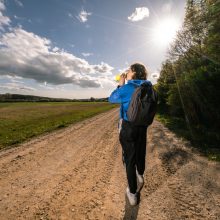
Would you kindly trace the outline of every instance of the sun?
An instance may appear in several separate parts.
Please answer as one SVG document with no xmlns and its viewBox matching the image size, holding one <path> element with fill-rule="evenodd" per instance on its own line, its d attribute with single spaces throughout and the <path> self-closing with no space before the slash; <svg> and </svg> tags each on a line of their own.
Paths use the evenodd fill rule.
<svg viewBox="0 0 220 220">
<path fill-rule="evenodd" d="M 157 24 L 153 30 L 153 40 L 157 45 L 162 46 L 168 46 L 174 39 L 176 35 L 177 31 L 179 28 L 179 22 L 173 18 L 167 18 L 163 20 L 162 20 Z"/>
</svg>

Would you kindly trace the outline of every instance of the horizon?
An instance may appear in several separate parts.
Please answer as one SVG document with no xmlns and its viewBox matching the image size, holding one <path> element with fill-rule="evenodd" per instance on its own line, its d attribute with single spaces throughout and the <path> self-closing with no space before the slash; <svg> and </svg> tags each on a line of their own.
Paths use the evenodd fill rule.
<svg viewBox="0 0 220 220">
<path fill-rule="evenodd" d="M 0 93 L 0 97 L 2 95 L 8 95 L 6 94 L 13 95 L 17 95 L 30 96 L 34 96 L 46 98 L 59 99 L 70 99 L 71 100 L 78 99 L 82 100 L 81 99 L 85 100 L 83 99 L 92 99 L 90 98 L 99 99 L 105 99 L 109 97 L 99 97 L 99 98 L 91 96 L 92 97 L 82 98 L 64 98 L 66 97 L 62 98 L 56 97 L 42 96 L 27 94 L 13 93 Z"/>
<path fill-rule="evenodd" d="M 26 0 L 0 0 L 0 93 L 18 93 L 24 95 L 31 95 L 74 99 L 79 98 L 95 97 L 97 98 L 108 97 L 117 84 L 114 80 L 114 76 L 128 68 L 134 62 L 144 63 L 149 73 L 148 80 L 155 84 L 159 76 L 161 64 L 166 58 L 169 45 L 174 39 L 177 30 L 181 28 L 185 11 L 185 0 L 172 0 L 164 1 L 158 0 L 153 2 L 144 0 L 129 1 L 129 4 L 123 0 L 105 1 L 101 3 L 97 0 L 88 1 L 84 0 L 77 2 L 70 0 L 64 2 L 57 0 L 40 1 Z"/>
</svg>

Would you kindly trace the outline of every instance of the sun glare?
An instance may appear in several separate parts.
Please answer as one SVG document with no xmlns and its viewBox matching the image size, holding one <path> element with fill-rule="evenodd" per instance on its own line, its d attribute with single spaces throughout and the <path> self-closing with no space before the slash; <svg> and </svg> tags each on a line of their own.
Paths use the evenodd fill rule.
<svg viewBox="0 0 220 220">
<path fill-rule="evenodd" d="M 153 31 L 153 41 L 160 46 L 168 46 L 174 39 L 176 35 L 176 33 L 179 27 L 179 23 L 173 18 L 168 18 L 163 20 L 159 23 L 158 23 Z"/>
</svg>

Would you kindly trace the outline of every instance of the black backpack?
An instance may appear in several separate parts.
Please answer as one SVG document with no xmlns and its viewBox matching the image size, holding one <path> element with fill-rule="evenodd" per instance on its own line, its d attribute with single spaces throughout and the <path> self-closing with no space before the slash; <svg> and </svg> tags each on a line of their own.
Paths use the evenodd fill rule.
<svg viewBox="0 0 220 220">
<path fill-rule="evenodd" d="M 141 84 L 141 85 L 137 87 L 132 95 L 130 103 L 128 109 L 127 113 L 127 117 L 129 121 L 136 125 L 143 125 L 143 126 L 152 124 L 157 108 L 158 96 L 152 85 L 151 85 L 146 82 L 145 82 Z"/>
</svg>

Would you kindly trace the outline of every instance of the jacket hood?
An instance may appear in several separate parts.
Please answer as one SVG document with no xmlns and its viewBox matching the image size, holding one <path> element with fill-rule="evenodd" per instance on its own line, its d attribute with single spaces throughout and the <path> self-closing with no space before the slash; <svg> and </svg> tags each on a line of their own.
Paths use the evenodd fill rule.
<svg viewBox="0 0 220 220">
<path fill-rule="evenodd" d="M 138 86 L 145 82 L 152 86 L 152 83 L 148 80 L 140 80 L 134 79 L 136 80 L 128 80 L 127 83 L 130 83 L 135 85 Z"/>
</svg>

